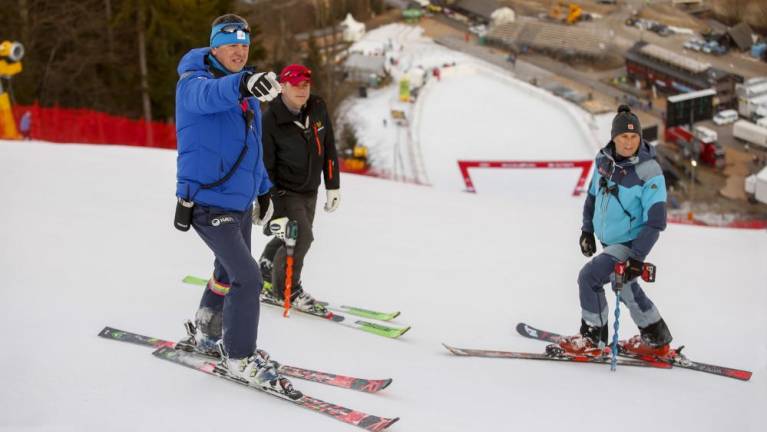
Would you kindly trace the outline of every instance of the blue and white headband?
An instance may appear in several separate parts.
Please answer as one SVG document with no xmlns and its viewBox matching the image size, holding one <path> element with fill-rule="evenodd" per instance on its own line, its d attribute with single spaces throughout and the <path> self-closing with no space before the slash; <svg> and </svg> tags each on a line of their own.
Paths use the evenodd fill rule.
<svg viewBox="0 0 767 432">
<path fill-rule="evenodd" d="M 237 44 L 250 45 L 250 32 L 247 24 L 241 23 L 222 23 L 212 27 L 210 39 L 210 47 L 215 48 L 224 45 Z"/>
</svg>

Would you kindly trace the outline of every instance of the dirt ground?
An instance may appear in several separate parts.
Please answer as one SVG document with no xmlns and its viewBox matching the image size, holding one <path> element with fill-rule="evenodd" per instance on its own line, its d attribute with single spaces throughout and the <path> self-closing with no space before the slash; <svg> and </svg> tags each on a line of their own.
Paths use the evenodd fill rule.
<svg viewBox="0 0 767 432">
<path fill-rule="evenodd" d="M 452 36 L 463 37 L 464 33 L 454 27 L 443 23 L 436 19 L 425 18 L 420 20 L 419 24 L 424 30 L 425 36 L 435 39 L 445 36 Z"/>
<path fill-rule="evenodd" d="M 699 20 L 670 4 L 657 4 L 653 3 L 642 8 L 638 16 L 645 19 L 654 20 L 669 25 L 679 27 L 689 28 L 699 32 L 704 30 L 708 27 L 703 21 Z"/>
</svg>

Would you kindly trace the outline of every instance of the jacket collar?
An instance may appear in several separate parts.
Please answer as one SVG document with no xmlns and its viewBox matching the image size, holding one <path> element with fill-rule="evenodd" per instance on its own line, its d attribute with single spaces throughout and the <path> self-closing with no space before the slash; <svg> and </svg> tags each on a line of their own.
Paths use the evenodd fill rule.
<svg viewBox="0 0 767 432">
<path fill-rule="evenodd" d="M 291 123 L 300 119 L 299 118 L 303 119 L 311 113 L 311 108 L 314 104 L 315 100 L 315 95 L 310 95 L 305 106 L 302 109 L 298 116 L 291 113 L 284 103 L 281 96 L 276 98 L 270 103 L 270 108 L 274 114 L 277 124 Z"/>
<path fill-rule="evenodd" d="M 615 150 L 615 145 L 613 141 L 610 141 L 605 147 L 600 150 L 600 154 L 609 160 L 615 165 L 624 168 L 629 166 L 636 165 L 640 163 L 651 159 L 655 159 L 656 155 L 655 148 L 644 140 L 641 141 L 637 154 L 635 156 L 628 158 L 624 158 L 619 163 L 617 160 L 617 154 Z"/>
</svg>

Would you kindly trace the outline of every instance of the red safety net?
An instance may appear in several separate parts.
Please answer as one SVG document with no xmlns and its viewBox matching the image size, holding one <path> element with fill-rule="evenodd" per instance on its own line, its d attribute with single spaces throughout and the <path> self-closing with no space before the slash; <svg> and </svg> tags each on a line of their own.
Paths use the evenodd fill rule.
<svg viewBox="0 0 767 432">
<path fill-rule="evenodd" d="M 42 107 L 35 104 L 29 106 L 17 105 L 13 107 L 14 115 L 18 122 L 25 112 L 29 111 L 31 115 L 30 138 L 52 142 L 63 143 L 114 144 L 172 149 L 176 148 L 175 124 L 156 121 L 149 123 L 148 128 L 144 120 L 135 120 L 107 114 L 89 109 L 78 109 L 54 107 Z"/>
</svg>

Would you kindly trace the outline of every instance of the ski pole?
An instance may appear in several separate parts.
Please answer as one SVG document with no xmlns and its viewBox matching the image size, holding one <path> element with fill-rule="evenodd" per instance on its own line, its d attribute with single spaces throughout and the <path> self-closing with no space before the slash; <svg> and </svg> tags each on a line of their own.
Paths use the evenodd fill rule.
<svg viewBox="0 0 767 432">
<path fill-rule="evenodd" d="M 612 286 L 616 295 L 615 316 L 614 325 L 614 331 L 611 349 L 611 371 L 616 371 L 617 362 L 619 322 L 620 314 L 620 295 L 622 288 L 627 264 L 624 262 L 617 262 L 614 267 L 615 279 L 615 284 Z"/>
<path fill-rule="evenodd" d="M 285 241 L 287 252 L 284 297 L 284 309 L 283 316 L 288 318 L 291 304 L 293 268 L 294 258 L 294 250 L 298 233 L 298 226 L 296 220 L 289 220 L 287 224 L 285 236 Z"/>
</svg>

